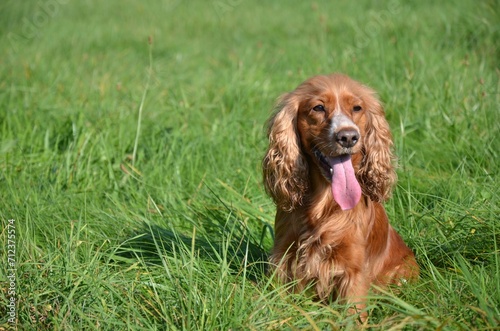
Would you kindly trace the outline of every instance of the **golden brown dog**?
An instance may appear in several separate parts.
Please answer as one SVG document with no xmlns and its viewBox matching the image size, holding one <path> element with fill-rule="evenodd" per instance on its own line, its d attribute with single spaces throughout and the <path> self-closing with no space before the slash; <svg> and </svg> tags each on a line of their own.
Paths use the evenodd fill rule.
<svg viewBox="0 0 500 331">
<path fill-rule="evenodd" d="M 269 146 L 263 162 L 263 172 L 266 189 L 278 206 L 275 221 L 275 243 L 269 259 L 279 280 L 284 283 L 295 281 L 294 290 L 300 290 L 312 284 L 319 299 L 340 298 L 356 305 L 357 309 L 362 309 L 371 284 L 384 285 L 391 283 L 399 284 L 403 281 L 418 277 L 419 269 L 412 252 L 389 224 L 382 202 L 388 198 L 396 178 L 393 166 L 392 137 L 382 107 L 373 90 L 344 75 L 332 74 L 309 79 L 281 98 L 271 119 L 268 132 Z"/>
</svg>

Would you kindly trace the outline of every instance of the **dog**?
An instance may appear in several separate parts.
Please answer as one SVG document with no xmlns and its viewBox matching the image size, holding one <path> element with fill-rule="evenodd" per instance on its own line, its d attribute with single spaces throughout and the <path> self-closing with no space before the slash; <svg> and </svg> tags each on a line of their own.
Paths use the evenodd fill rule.
<svg viewBox="0 0 500 331">
<path fill-rule="evenodd" d="M 277 104 L 275 113 L 270 117 L 268 130 L 269 146 L 262 163 L 265 189 L 277 206 L 275 221 L 275 241 L 270 256 L 271 270 L 281 283 L 293 283 L 293 291 L 301 291 L 309 287 L 313 288 L 317 297 L 323 301 L 338 299 L 353 305 L 356 311 L 362 311 L 371 285 L 385 286 L 391 284 L 400 284 L 418 278 L 419 270 L 414 254 L 390 224 L 382 203 L 390 197 L 392 187 L 396 181 L 392 149 L 393 141 L 383 108 L 374 90 L 342 74 L 314 76 L 301 84 L 293 91 L 281 97 Z"/>
</svg>

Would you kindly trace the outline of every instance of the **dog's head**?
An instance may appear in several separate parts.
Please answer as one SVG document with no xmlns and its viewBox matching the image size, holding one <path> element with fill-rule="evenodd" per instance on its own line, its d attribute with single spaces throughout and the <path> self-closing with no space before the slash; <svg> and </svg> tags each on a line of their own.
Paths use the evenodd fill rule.
<svg viewBox="0 0 500 331">
<path fill-rule="evenodd" d="M 263 162 L 263 169 L 266 188 L 280 209 L 290 211 L 302 204 L 304 196 L 311 185 L 311 172 L 321 173 L 324 181 L 331 184 L 333 197 L 342 209 L 350 209 L 354 207 L 363 193 L 375 201 L 382 201 L 386 199 L 396 178 L 392 163 L 392 140 L 388 124 L 385 118 L 383 109 L 373 90 L 344 75 L 333 74 L 326 76 L 316 76 L 299 85 L 294 91 L 283 96 L 278 103 L 276 113 L 271 117 L 268 134 L 269 138 L 269 147 Z"/>
</svg>

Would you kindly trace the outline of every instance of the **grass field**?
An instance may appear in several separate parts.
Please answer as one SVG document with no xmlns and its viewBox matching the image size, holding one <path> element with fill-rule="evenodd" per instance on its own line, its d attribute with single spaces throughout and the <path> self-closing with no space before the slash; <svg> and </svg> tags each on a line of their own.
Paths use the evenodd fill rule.
<svg viewBox="0 0 500 331">
<path fill-rule="evenodd" d="M 285 2 L 228 0 L 188 1 L 6 0 L 0 4 L 0 282 L 0 329 L 41 330 L 322 330 L 334 329 L 435 330 L 497 330 L 500 326 L 500 84 L 500 1 L 291 1 Z M 275 207 L 262 188 L 260 162 L 266 147 L 265 124 L 276 98 L 311 75 L 341 71 L 375 88 L 385 104 L 399 159 L 398 186 L 386 206 L 392 223 L 415 253 L 423 272 L 419 283 L 406 286 L 400 294 L 374 293 L 368 306 L 369 320 L 360 326 L 341 304 L 321 305 L 305 294 L 288 295 L 284 288 L 275 287 L 262 272 L 266 255 L 272 244 L 272 229 Z"/>
</svg>

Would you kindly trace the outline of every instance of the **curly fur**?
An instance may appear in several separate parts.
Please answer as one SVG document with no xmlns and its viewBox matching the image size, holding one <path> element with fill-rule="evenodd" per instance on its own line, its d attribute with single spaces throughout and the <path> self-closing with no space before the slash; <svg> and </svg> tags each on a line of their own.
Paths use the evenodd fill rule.
<svg viewBox="0 0 500 331">
<path fill-rule="evenodd" d="M 263 161 L 263 173 L 266 190 L 277 205 L 275 224 L 275 242 L 270 258 L 276 275 L 281 282 L 295 282 L 294 290 L 299 291 L 312 284 L 319 299 L 339 298 L 358 303 L 356 307 L 362 310 L 364 299 L 371 284 L 400 283 L 401 279 L 410 280 L 418 277 L 418 268 L 413 254 L 389 223 L 382 202 L 389 198 L 396 176 L 393 165 L 392 138 L 383 108 L 373 90 L 340 73 L 326 76 L 316 76 L 299 85 L 294 91 L 285 95 L 278 101 L 275 113 L 270 117 L 268 133 L 269 146 Z M 320 170 L 319 162 L 315 156 L 315 148 L 333 156 L 344 153 L 351 154 L 353 167 L 362 191 L 361 199 L 352 210 L 342 210 L 333 198 L 328 180 Z M 334 116 L 341 116 L 350 128 L 359 132 L 360 140 L 348 148 L 340 147 L 331 136 L 339 129 L 333 123 Z M 324 105 L 324 109 L 314 107 L 318 104 Z"/>
<path fill-rule="evenodd" d="M 298 141 L 296 130 L 296 109 L 299 103 L 293 95 L 287 95 L 279 102 L 278 107 L 279 111 L 271 118 L 268 133 L 270 147 L 264 159 L 264 170 L 265 186 L 268 193 L 272 196 L 279 207 L 285 210 L 291 211 L 298 205 L 302 205 L 302 198 L 307 189 L 308 182 L 307 177 L 303 175 L 308 173 L 308 165 L 302 154 Z"/>
</svg>

